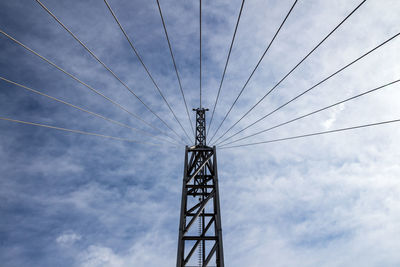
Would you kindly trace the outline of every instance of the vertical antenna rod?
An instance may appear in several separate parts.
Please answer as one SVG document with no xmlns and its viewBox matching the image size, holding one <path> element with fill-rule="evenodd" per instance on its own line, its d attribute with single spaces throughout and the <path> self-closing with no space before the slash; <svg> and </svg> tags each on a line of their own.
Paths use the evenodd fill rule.
<svg viewBox="0 0 400 267">
<path fill-rule="evenodd" d="M 199 76 L 200 80 L 199 78 L 200 86 L 200 110 L 202 107 L 202 0 L 199 0 L 200 5 L 199 8 L 199 25 L 200 29 L 199 34 L 200 34 L 199 38 L 200 42 L 200 69 Z"/>
</svg>

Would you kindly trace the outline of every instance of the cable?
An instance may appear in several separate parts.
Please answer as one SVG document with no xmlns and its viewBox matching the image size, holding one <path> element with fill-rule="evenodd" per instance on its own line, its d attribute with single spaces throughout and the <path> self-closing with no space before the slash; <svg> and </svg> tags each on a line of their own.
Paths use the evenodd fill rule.
<svg viewBox="0 0 400 267">
<path fill-rule="evenodd" d="M 110 73 L 123 85 L 126 89 L 140 101 L 146 108 L 148 110 L 152 113 L 168 128 L 179 138 L 183 140 L 167 123 L 152 110 L 148 105 L 144 103 L 142 99 L 134 93 L 134 91 L 125 84 L 110 68 L 105 65 L 105 63 L 100 60 L 86 45 L 74 34 L 43 4 L 39 0 L 35 0 L 40 6 L 58 22 L 75 40 L 88 52 Z"/>
<path fill-rule="evenodd" d="M 86 87 L 92 91 L 105 99 L 115 105 L 122 110 L 126 112 L 131 116 L 139 120 L 150 127 L 154 129 L 160 133 L 165 135 L 172 139 L 172 141 L 176 139 L 172 138 L 160 129 L 158 127 L 154 126 L 151 124 L 140 118 L 140 116 L 133 113 L 128 110 L 124 107 L 103 94 L 87 84 L 82 81 L 75 76 L 68 72 L 63 69 L 57 65 L 30 48 L 20 42 L 6 33 L 0 29 L 0 33 L 1 33 L 11 40 L 13 41 L 22 47 L 40 58 L 46 62 L 59 70 L 73 79 Z"/>
<path fill-rule="evenodd" d="M 174 145 L 177 145 L 177 143 L 170 142 L 169 140 L 164 139 L 152 134 L 142 130 L 114 120 L 106 117 L 94 112 L 92 112 L 83 108 L 77 106 L 70 103 L 57 98 L 46 94 L 31 88 L 5 78 L 0 76 L 0 79 L 4 81 L 17 86 L 25 89 L 34 93 L 48 98 L 76 109 L 95 116 L 112 123 L 132 130 L 141 132 L 145 135 L 153 137 L 160 140 L 161 141 L 165 141 L 170 143 Z"/>
<path fill-rule="evenodd" d="M 259 119 L 244 128 L 228 138 L 224 139 L 224 141 L 225 141 L 249 128 L 266 118 L 282 108 L 304 95 L 318 86 L 334 76 L 342 71 L 371 53 L 389 42 L 400 35 L 400 33 L 398 33 L 393 36 L 387 40 L 370 50 L 366 53 L 351 62 L 338 70 L 332 74 L 322 80 L 316 84 L 290 100 L 277 108 Z"/>
<path fill-rule="evenodd" d="M 247 85 L 257 69 L 264 58 L 267 52 L 271 46 L 281 29 L 289 16 L 297 3 L 297 0 L 295 0 L 289 11 L 280 25 L 278 29 L 271 40 L 263 54 L 256 65 L 249 77 L 243 86 L 241 90 L 229 109 L 227 113 L 225 115 L 214 134 L 210 140 L 210 142 L 211 142 L 218 132 L 228 116 L 236 103 L 242 94 Z"/>
<path fill-rule="evenodd" d="M 242 0 L 242 2 L 239 14 L 237 20 L 232 39 L 229 50 L 222 76 L 221 80 L 217 94 L 215 102 L 213 108 L 211 117 L 208 128 L 207 132 L 207 136 L 210 130 L 214 115 L 216 107 L 220 94 L 220 93 L 224 79 L 226 72 L 228 64 L 233 46 L 235 38 L 240 20 L 242 12 L 244 6 L 245 0 Z"/>
<path fill-rule="evenodd" d="M 143 144 L 151 145 L 156 146 L 164 146 L 164 145 L 146 142 L 139 141 L 135 140 L 122 138 L 95 133 L 91 132 L 87 132 L 79 130 L 70 129 L 59 127 L 44 124 L 29 122 L 11 119 L 10 118 L 0 117 L 0 120 L 9 121 L 18 123 L 23 124 L 38 126 L 53 129 L 75 133 L 86 135 L 95 136 L 111 139 L 127 142 Z"/>
<path fill-rule="evenodd" d="M 396 120 L 392 120 L 374 123 L 356 126 L 349 127 L 326 131 L 319 132 L 308 134 L 301 135 L 283 138 L 270 140 L 259 142 L 233 146 L 222 147 L 219 149 L 224 149 L 240 147 L 257 145 L 283 141 L 302 138 L 307 137 L 319 135 L 332 133 L 350 130 L 363 128 L 380 125 L 387 124 L 400 122 L 400 119 L 394 119 Z"/>
<path fill-rule="evenodd" d="M 187 104 L 180 78 L 177 68 L 174 55 L 173 53 L 171 44 L 169 38 L 166 26 L 164 19 L 159 1 L 160 0 L 157 0 L 157 3 L 159 11 L 163 26 L 166 37 L 168 44 L 170 53 L 173 63 L 179 86 L 183 100 L 185 105 L 186 111 L 188 117 L 189 123 L 191 127 L 194 138 L 195 138 L 195 134 L 192 121 L 190 117 L 190 115 Z"/>
<path fill-rule="evenodd" d="M 173 140 L 175 141 L 177 140 L 173 138 L 157 127 L 149 123 L 142 119 L 137 115 L 131 112 L 127 109 L 121 105 L 111 99 L 95 89 L 79 79 L 77 77 L 66 71 L 51 61 L 44 57 L 38 53 L 20 42 L 6 33 L 0 29 L 0 33 L 1 33 L 5 36 L 19 45 L 30 52 L 42 59 L 42 60 L 56 68 L 73 79 L 86 87 L 98 95 L 102 97 L 116 106 L 122 110 L 126 112 L 131 116 L 139 120 L 150 127 L 163 134 L 167 136 Z"/>
<path fill-rule="evenodd" d="M 199 58 L 200 60 L 199 65 L 200 63 L 199 72 L 200 92 L 200 110 L 202 107 L 202 0 L 199 0 L 199 41 L 200 45 L 199 43 L 200 50 L 199 48 L 200 53 Z"/>
<path fill-rule="evenodd" d="M 108 0 L 104 0 L 104 1 L 113 17 L 124 35 L 129 43 L 136 56 L 145 70 L 147 74 L 151 80 L 156 89 L 166 104 L 176 120 L 185 134 L 189 141 L 189 143 L 192 141 L 188 135 L 186 131 L 177 117 L 175 113 L 164 95 L 156 82 L 139 54 L 137 50 L 128 36 L 126 32 L 119 21 L 111 7 L 107 1 Z"/>
<path fill-rule="evenodd" d="M 222 145 L 222 146 L 226 146 L 243 140 L 260 134 L 277 128 L 299 120 L 312 115 L 328 109 L 333 107 L 355 99 L 373 92 L 377 91 L 386 87 L 394 84 L 400 82 L 400 79 L 399 79 L 383 85 L 370 90 L 364 92 L 346 99 L 327 106 L 309 113 L 279 124 L 269 128 L 241 138 Z M 220 142 L 218 145 L 222 144 L 224 142 Z"/>
<path fill-rule="evenodd" d="M 366 1 L 367 0 L 363 0 L 358 6 L 339 23 L 336 27 L 317 44 L 307 55 L 288 72 L 280 81 L 276 84 L 259 100 L 237 121 L 216 140 L 216 142 L 221 138 L 235 126 L 245 117 L 258 105 L 273 91 L 288 77 L 291 73 L 307 59 L 317 48 L 335 32 L 341 25 L 359 9 Z"/>
</svg>

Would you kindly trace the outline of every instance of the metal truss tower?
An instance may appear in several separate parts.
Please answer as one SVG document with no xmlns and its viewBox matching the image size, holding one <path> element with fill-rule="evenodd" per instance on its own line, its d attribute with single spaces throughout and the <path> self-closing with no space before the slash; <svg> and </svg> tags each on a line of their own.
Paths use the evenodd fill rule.
<svg viewBox="0 0 400 267">
<path fill-rule="evenodd" d="M 195 145 L 191 147 L 186 146 L 184 168 L 182 194 L 179 234 L 177 258 L 177 267 L 190 266 L 211 266 L 224 267 L 222 234 L 218 182 L 216 150 L 215 146 L 210 148 L 206 144 L 206 126 L 205 113 L 209 109 L 199 108 L 194 110 L 196 113 L 196 136 Z M 198 258 L 192 257 L 197 252 Z"/>
</svg>

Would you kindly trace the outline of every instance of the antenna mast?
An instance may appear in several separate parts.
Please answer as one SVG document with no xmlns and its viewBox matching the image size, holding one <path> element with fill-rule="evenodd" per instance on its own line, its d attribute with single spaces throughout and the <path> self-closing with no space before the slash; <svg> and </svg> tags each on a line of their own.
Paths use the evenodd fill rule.
<svg viewBox="0 0 400 267">
<path fill-rule="evenodd" d="M 220 267 L 224 267 L 223 247 L 219 196 L 217 166 L 216 151 L 215 147 L 208 147 L 206 144 L 206 124 L 205 113 L 209 109 L 202 108 L 193 109 L 196 113 L 196 134 L 195 145 L 190 147 L 186 146 L 184 168 L 181 209 L 177 258 L 177 267 L 190 266 L 197 264 L 204 267 L 209 265 Z M 197 263 L 192 256 L 196 251 L 199 257 Z M 198 222 L 198 227 L 193 227 L 196 221 Z"/>
</svg>

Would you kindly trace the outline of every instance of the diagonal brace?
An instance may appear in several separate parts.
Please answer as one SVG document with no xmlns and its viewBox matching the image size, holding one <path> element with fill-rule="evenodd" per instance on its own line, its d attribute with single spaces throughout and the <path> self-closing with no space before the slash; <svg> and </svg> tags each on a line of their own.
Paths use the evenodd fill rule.
<svg viewBox="0 0 400 267">
<path fill-rule="evenodd" d="M 190 228 L 195 221 L 199 216 L 200 214 L 203 210 L 210 199 L 214 196 L 215 192 L 214 190 L 207 196 L 208 197 L 201 202 L 200 201 L 201 205 L 198 210 L 194 215 L 189 223 L 185 228 L 184 230 L 184 234 L 187 233 Z"/>
<path fill-rule="evenodd" d="M 186 183 L 188 183 L 199 173 L 202 168 L 204 168 L 204 167 L 208 161 L 212 158 L 213 154 L 212 154 L 210 155 L 209 155 L 200 167 L 196 170 L 194 174 L 187 179 Z"/>
</svg>

